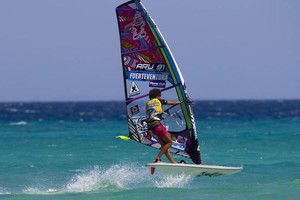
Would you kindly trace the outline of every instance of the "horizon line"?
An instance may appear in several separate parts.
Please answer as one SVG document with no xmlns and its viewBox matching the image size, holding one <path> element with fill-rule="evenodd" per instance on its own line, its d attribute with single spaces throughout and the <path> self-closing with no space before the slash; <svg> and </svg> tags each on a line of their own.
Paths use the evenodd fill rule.
<svg viewBox="0 0 300 200">
<path fill-rule="evenodd" d="M 126 100 L 25 100 L 1 101 L 0 99 L 0 104 L 11 103 L 87 103 L 106 102 L 124 102 L 124 104 Z M 252 98 L 254 99 L 246 98 L 243 98 L 239 99 L 192 99 L 192 101 L 199 102 L 207 102 L 212 101 L 216 102 L 225 101 L 231 102 L 230 101 L 234 102 L 241 101 L 280 101 L 300 101 L 300 98 Z"/>
</svg>

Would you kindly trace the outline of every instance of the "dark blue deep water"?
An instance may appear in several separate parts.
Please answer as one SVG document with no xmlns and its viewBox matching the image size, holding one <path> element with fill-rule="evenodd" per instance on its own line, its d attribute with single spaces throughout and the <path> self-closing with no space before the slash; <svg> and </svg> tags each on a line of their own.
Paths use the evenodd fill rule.
<svg viewBox="0 0 300 200">
<path fill-rule="evenodd" d="M 77 120 L 90 121 L 117 120 L 122 120 L 126 119 L 125 108 L 125 103 L 121 101 L 110 101 L 106 102 L 59 102 L 39 103 L 35 102 L 19 103 L 0 103 L 0 121 L 29 120 L 58 120 L 79 121 Z M 211 119 L 226 119 L 224 120 L 237 119 L 249 120 L 256 119 L 299 119 L 300 115 L 300 100 L 285 100 L 269 101 L 258 100 L 256 101 L 193 101 L 193 109 L 196 119 L 200 120 Z"/>
</svg>

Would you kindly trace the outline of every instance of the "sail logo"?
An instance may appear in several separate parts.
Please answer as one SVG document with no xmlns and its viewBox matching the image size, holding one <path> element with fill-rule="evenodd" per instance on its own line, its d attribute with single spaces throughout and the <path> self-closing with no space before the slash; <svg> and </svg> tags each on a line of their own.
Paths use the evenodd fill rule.
<svg viewBox="0 0 300 200">
<path fill-rule="evenodd" d="M 168 79 L 169 75 L 167 73 L 163 73 L 147 72 L 142 72 L 144 73 L 138 72 L 133 72 L 129 71 L 131 72 L 126 72 L 127 79 L 129 80 L 146 81 L 166 81 Z"/>
<path fill-rule="evenodd" d="M 138 63 L 135 68 L 136 70 L 145 71 L 152 71 L 165 72 L 166 66 L 165 64 L 148 63 L 147 63 Z"/>
<path fill-rule="evenodd" d="M 150 80 L 149 87 L 160 88 L 165 88 L 166 86 L 166 81 L 151 81 Z"/>
<path fill-rule="evenodd" d="M 172 147 L 173 147 L 179 150 L 184 151 L 186 147 L 186 144 L 188 140 L 187 138 L 180 136 L 177 137 L 179 138 L 172 138 L 173 142 Z"/>
<path fill-rule="evenodd" d="M 141 36 L 141 38 L 145 38 L 147 34 L 144 27 L 145 25 L 145 21 L 143 20 L 142 13 L 140 12 L 136 12 L 134 16 L 134 19 L 132 28 L 133 40 L 138 40 Z"/>
<path fill-rule="evenodd" d="M 130 97 L 140 94 L 140 90 L 137 84 L 133 81 L 131 84 L 130 90 L 129 93 L 129 97 Z"/>
<path fill-rule="evenodd" d="M 135 106 L 130 107 L 130 111 L 131 115 L 135 115 L 139 113 L 140 112 L 139 107 L 138 105 L 133 105 Z"/>
</svg>

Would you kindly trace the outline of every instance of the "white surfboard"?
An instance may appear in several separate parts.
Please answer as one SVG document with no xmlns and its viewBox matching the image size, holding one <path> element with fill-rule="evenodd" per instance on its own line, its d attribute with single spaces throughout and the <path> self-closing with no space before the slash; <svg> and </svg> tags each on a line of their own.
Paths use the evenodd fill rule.
<svg viewBox="0 0 300 200">
<path fill-rule="evenodd" d="M 182 173 L 193 176 L 213 176 L 230 175 L 238 172 L 242 170 L 244 168 L 242 167 L 233 167 L 225 166 L 209 165 L 205 165 L 199 164 L 201 165 L 191 164 L 184 164 L 180 163 L 176 164 L 160 162 L 158 163 L 149 163 L 145 165 L 150 168 L 151 175 L 152 174 L 159 172 L 169 173 L 176 174 L 180 174 Z"/>
</svg>

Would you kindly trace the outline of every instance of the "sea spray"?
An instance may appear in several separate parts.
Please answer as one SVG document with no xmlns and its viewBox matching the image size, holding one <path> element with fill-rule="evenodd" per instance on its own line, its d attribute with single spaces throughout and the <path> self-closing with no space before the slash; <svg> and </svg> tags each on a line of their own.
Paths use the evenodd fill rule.
<svg viewBox="0 0 300 200">
<path fill-rule="evenodd" d="M 95 166 L 89 170 L 85 170 L 78 174 L 76 174 L 66 186 L 66 191 L 71 192 L 83 192 L 107 190 L 114 191 L 124 190 L 129 189 L 149 187 L 166 188 L 182 188 L 192 181 L 192 179 L 190 176 L 183 174 L 177 175 L 165 174 L 151 175 L 148 168 L 142 165 L 135 163 L 130 164 L 116 164 L 111 166 L 107 168 L 103 168 L 99 166 Z"/>
<path fill-rule="evenodd" d="M 143 170 L 139 166 L 135 164 L 117 164 L 107 167 L 109 168 L 104 168 L 100 166 L 95 166 L 91 169 L 87 170 L 83 170 L 80 174 L 76 174 L 66 186 L 66 190 L 70 192 L 85 192 L 99 190 L 118 190 L 122 189 L 131 188 L 138 184 L 144 180 Z"/>
<path fill-rule="evenodd" d="M 154 182 L 155 187 L 160 188 L 184 188 L 194 179 L 189 175 L 187 175 L 183 173 L 182 174 L 176 175 L 177 174 L 169 175 L 168 174 L 159 176 L 160 177 L 156 180 Z"/>
</svg>

